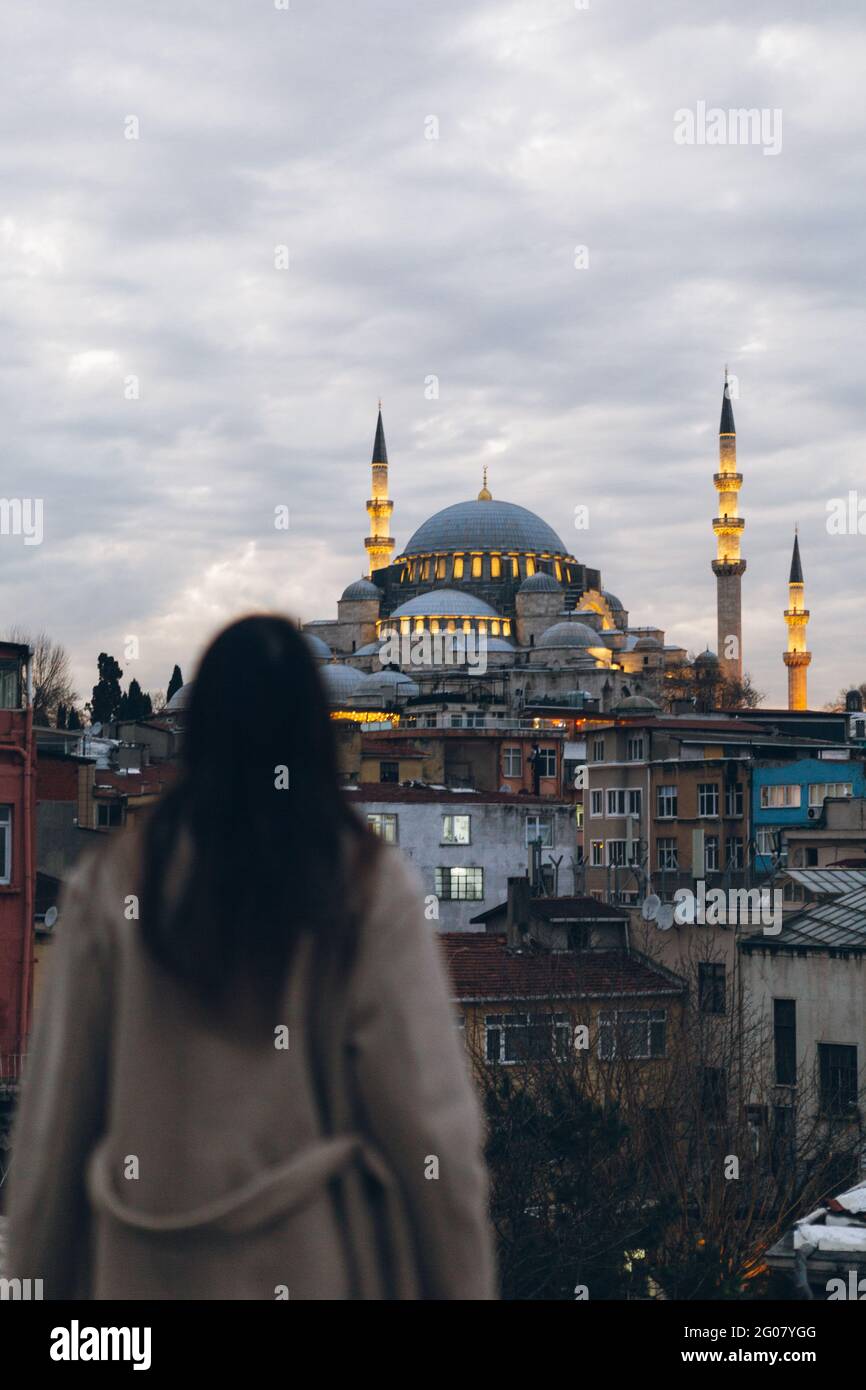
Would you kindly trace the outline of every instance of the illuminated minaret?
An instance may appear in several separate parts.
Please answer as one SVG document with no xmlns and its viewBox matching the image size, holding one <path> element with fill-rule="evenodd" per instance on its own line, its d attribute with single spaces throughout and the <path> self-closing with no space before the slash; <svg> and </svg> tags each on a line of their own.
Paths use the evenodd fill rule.
<svg viewBox="0 0 866 1390">
<path fill-rule="evenodd" d="M 788 709 L 793 710 L 805 710 L 807 706 L 807 669 L 811 661 L 811 654 L 806 648 L 806 628 L 810 614 L 803 606 L 804 586 L 798 539 L 796 531 L 789 579 L 789 607 L 783 612 L 788 631 L 787 649 L 782 658 L 788 669 Z"/>
<path fill-rule="evenodd" d="M 743 475 L 737 472 L 736 437 L 728 374 L 726 367 L 719 436 L 719 471 L 713 476 L 718 495 L 718 514 L 713 521 L 713 529 L 717 539 L 717 557 L 711 564 L 717 579 L 717 627 L 718 655 L 722 674 L 726 679 L 741 681 L 743 673 L 741 603 L 741 577 L 746 568 L 746 561 L 740 557 L 740 538 L 745 522 L 738 514 L 738 497 Z"/>
<path fill-rule="evenodd" d="M 364 541 L 369 560 L 370 574 L 390 564 L 394 549 L 394 540 L 389 534 L 391 515 L 393 511 L 393 503 L 388 497 L 388 463 L 380 403 L 371 464 L 372 476 L 372 496 L 365 504 L 370 520 L 370 534 Z"/>
</svg>

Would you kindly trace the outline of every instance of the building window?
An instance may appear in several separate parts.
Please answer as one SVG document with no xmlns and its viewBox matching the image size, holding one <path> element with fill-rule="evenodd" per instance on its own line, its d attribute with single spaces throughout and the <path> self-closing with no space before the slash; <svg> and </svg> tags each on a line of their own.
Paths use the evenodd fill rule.
<svg viewBox="0 0 866 1390">
<path fill-rule="evenodd" d="M 661 1058 L 665 1056 L 666 1044 L 666 1013 L 662 1010 L 636 1010 L 632 1011 L 608 1011 L 599 1013 L 599 1057 L 604 1060 L 613 1060 L 617 1058 Z"/>
<path fill-rule="evenodd" d="M 759 855 L 768 856 L 774 855 L 777 851 L 777 839 L 778 831 L 773 828 L 768 828 L 757 828 L 756 833 L 756 850 Z"/>
<path fill-rule="evenodd" d="M 801 804 L 801 788 L 799 784 L 780 784 L 778 785 L 762 785 L 760 791 L 760 808 L 799 808 Z"/>
<path fill-rule="evenodd" d="M 726 848 L 726 859 L 728 868 L 735 870 L 741 870 L 744 866 L 744 843 L 742 837 L 735 836 L 731 836 L 726 838 L 725 844 Z"/>
<path fill-rule="evenodd" d="M 530 815 L 526 817 L 525 840 L 527 846 L 532 842 L 540 840 L 543 848 L 552 848 L 554 844 L 552 817 L 540 815 Z"/>
<path fill-rule="evenodd" d="M 706 1066 L 701 1068 L 701 1106 L 707 1124 L 714 1125 L 723 1122 L 727 1113 L 727 1081 L 725 1068 L 720 1067 Z"/>
<path fill-rule="evenodd" d="M 822 1044 L 818 1043 L 820 1103 L 822 1113 L 829 1115 L 844 1115 L 857 1105 L 858 1092 L 857 1075 L 857 1047 L 852 1045 Z"/>
<path fill-rule="evenodd" d="M 121 802 L 103 802 L 97 803 L 97 827 L 102 828 L 115 828 L 123 825 L 123 807 Z"/>
<path fill-rule="evenodd" d="M 468 845 L 470 841 L 470 814 L 459 814 L 457 815 L 442 815 L 442 843 L 448 845 Z"/>
<path fill-rule="evenodd" d="M 838 782 L 834 783 L 809 784 L 808 791 L 808 807 L 821 807 L 826 797 L 851 797 L 853 793 L 853 784 L 849 782 Z"/>
<path fill-rule="evenodd" d="M 593 789 L 590 793 L 590 816 L 597 818 L 603 816 L 603 791 L 600 789 Z"/>
<path fill-rule="evenodd" d="M 486 728 L 486 714 L 479 712 L 467 714 L 467 727 Z"/>
<path fill-rule="evenodd" d="M 724 963 L 714 962 L 700 962 L 698 980 L 699 1009 L 702 1013 L 717 1014 L 724 1014 L 726 1010 L 726 975 Z"/>
<path fill-rule="evenodd" d="M 471 564 L 471 574 L 472 578 L 482 578 L 482 557 L 480 554 L 472 555 Z"/>
<path fill-rule="evenodd" d="M 592 741 L 592 761 L 599 762 L 603 762 L 605 754 L 604 749 L 605 746 L 603 738 L 597 738 Z"/>
<path fill-rule="evenodd" d="M 507 747 L 503 750 L 504 768 L 504 776 L 511 778 L 520 777 L 522 774 L 522 749 L 519 747 Z"/>
<path fill-rule="evenodd" d="M 10 884 L 12 876 L 12 805 L 0 805 L 0 883 Z"/>
<path fill-rule="evenodd" d="M 628 789 L 627 796 L 627 809 L 629 815 L 639 817 L 641 812 L 641 789 Z"/>
<path fill-rule="evenodd" d="M 604 840 L 593 840 L 591 843 L 591 865 L 595 867 L 603 866 L 604 862 Z"/>
<path fill-rule="evenodd" d="M 677 786 L 673 784 L 657 786 L 657 818 L 675 818 L 678 813 L 678 799 Z"/>
<path fill-rule="evenodd" d="M 678 870 L 678 850 L 676 838 L 661 838 L 657 839 L 658 870 Z"/>
<path fill-rule="evenodd" d="M 705 838 L 705 871 L 717 871 L 719 867 L 719 839 L 718 835 L 707 835 Z"/>
<path fill-rule="evenodd" d="M 796 1001 L 789 999 L 774 999 L 773 1008 L 775 1081 L 777 1085 L 796 1085 Z"/>
<path fill-rule="evenodd" d="M 397 844 L 398 815 L 394 813 L 367 813 L 367 823 L 371 830 L 387 843 Z"/>
<path fill-rule="evenodd" d="M 541 748 L 535 753 L 536 765 L 538 772 L 541 777 L 555 777 L 557 768 L 556 748 Z"/>
<path fill-rule="evenodd" d="M 491 578 L 496 579 L 501 578 L 501 556 L 494 553 L 491 557 Z"/>
<path fill-rule="evenodd" d="M 628 842 L 623 839 L 610 839 L 606 841 L 607 851 L 607 865 L 612 866 L 625 866 L 630 863 L 634 864 L 639 862 L 639 845 L 637 841 L 632 842 L 630 859 L 628 851 Z"/>
<path fill-rule="evenodd" d="M 423 719 L 423 727 L 430 728 L 437 728 L 437 714 L 426 714 Z"/>
<path fill-rule="evenodd" d="M 717 817 L 719 813 L 719 787 L 717 783 L 698 783 L 698 816 L 703 817 Z"/>
<path fill-rule="evenodd" d="M 626 756 L 628 761 L 641 761 L 644 756 L 644 740 L 642 735 L 628 736 L 627 743 L 627 752 Z"/>
<path fill-rule="evenodd" d="M 607 813 L 608 817 L 615 817 L 625 815 L 625 791 L 621 789 L 607 789 Z"/>
<path fill-rule="evenodd" d="M 479 867 L 452 866 L 435 868 L 435 895 L 441 900 L 479 901 L 483 899 L 483 869 Z"/>
<path fill-rule="evenodd" d="M 568 1057 L 570 1044 L 570 1024 L 567 1014 L 546 1014 L 515 1013 L 511 1014 L 490 1015 L 485 1018 L 485 1055 L 488 1063 L 517 1063 L 534 1060 L 556 1058 L 561 1060 Z"/>
<path fill-rule="evenodd" d="M 739 781 L 725 785 L 725 815 L 729 817 L 742 817 L 744 808 L 743 791 L 743 786 Z"/>
<path fill-rule="evenodd" d="M 452 577 L 455 579 L 462 579 L 464 575 L 464 559 L 463 555 L 455 555 L 453 562 L 453 573 Z"/>
<path fill-rule="evenodd" d="M 380 770 L 380 774 L 379 779 L 380 783 L 398 783 L 399 779 L 399 763 L 395 761 L 382 761 L 379 766 Z"/>
</svg>

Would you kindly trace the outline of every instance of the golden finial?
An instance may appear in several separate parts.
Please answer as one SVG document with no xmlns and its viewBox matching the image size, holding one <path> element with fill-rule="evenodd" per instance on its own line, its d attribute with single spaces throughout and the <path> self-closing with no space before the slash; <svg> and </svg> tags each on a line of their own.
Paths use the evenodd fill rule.
<svg viewBox="0 0 866 1390">
<path fill-rule="evenodd" d="M 486 501 L 493 500 L 490 492 L 487 487 L 487 466 L 486 463 L 483 467 L 483 485 L 478 495 L 477 500 L 482 501 Z"/>
</svg>

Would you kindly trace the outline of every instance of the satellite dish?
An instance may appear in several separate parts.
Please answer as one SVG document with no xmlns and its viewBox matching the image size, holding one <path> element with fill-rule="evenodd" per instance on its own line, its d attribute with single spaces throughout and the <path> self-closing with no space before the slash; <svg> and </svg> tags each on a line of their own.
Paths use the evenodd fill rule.
<svg viewBox="0 0 866 1390">
<path fill-rule="evenodd" d="M 674 918 L 674 908 L 673 904 L 667 903 L 661 905 L 658 911 L 657 918 L 657 928 L 663 931 L 667 931 L 673 926 Z"/>
<path fill-rule="evenodd" d="M 44 915 L 44 926 L 48 929 L 52 929 L 58 919 L 58 911 L 56 906 L 51 906 L 46 911 Z"/>
<path fill-rule="evenodd" d="M 660 897 L 654 894 L 650 894 L 644 901 L 641 908 L 641 915 L 644 921 L 651 921 L 656 919 L 661 903 Z"/>
</svg>

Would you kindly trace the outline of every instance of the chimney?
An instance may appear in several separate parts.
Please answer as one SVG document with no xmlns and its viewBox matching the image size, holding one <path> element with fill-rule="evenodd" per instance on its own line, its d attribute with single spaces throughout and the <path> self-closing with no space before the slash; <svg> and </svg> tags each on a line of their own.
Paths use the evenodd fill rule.
<svg viewBox="0 0 866 1390">
<path fill-rule="evenodd" d="M 508 877 L 507 882 L 506 943 L 508 948 L 517 949 L 525 945 L 529 937 L 531 902 L 530 885 L 527 877 Z"/>
</svg>

